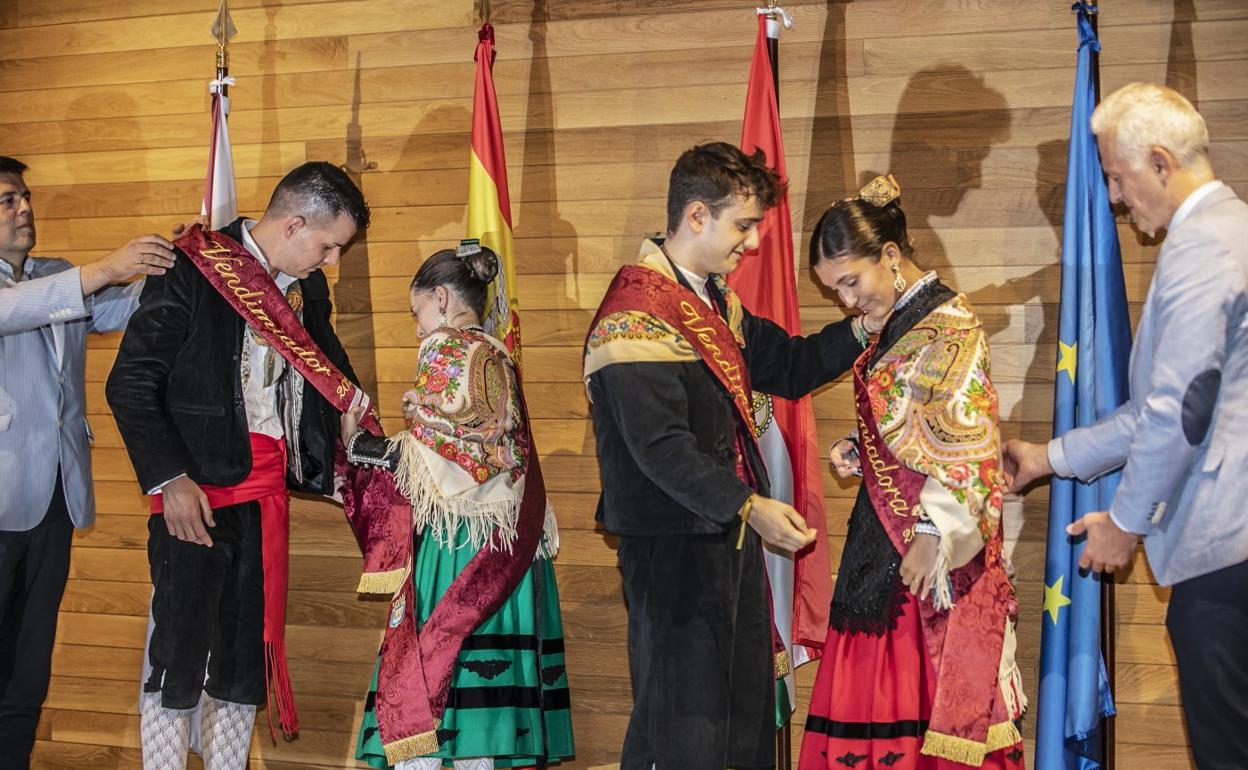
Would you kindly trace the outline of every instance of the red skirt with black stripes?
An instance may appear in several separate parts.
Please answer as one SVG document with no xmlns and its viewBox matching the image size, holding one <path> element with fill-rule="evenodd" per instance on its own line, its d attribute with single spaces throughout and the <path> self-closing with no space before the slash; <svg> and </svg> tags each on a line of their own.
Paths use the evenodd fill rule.
<svg viewBox="0 0 1248 770">
<path fill-rule="evenodd" d="M 918 600 L 907 592 L 895 627 L 881 636 L 829 629 L 811 700 L 798 770 L 966 770 L 968 765 L 919 753 L 935 693 L 936 673 L 924 648 Z M 1024 770 L 1024 751 L 1020 743 L 988 754 L 981 766 L 986 770 Z"/>
</svg>

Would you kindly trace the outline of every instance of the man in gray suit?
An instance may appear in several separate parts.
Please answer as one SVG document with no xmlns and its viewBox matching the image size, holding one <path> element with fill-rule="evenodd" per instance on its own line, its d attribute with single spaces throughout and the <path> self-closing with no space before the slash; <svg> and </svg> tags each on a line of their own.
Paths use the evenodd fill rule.
<svg viewBox="0 0 1248 770">
<path fill-rule="evenodd" d="M 76 268 L 63 259 L 29 257 L 35 242 L 35 224 L 30 192 L 24 182 L 25 164 L 0 155 L 0 766 L 26 769 L 48 683 L 58 609 L 66 583 L 73 527 L 87 527 L 93 522 L 94 504 L 90 465 L 90 434 L 85 415 L 85 333 L 120 330 L 136 307 L 142 283 L 110 287 L 139 274 L 160 274 L 173 264 L 172 243 L 157 235 L 140 236 L 109 256 Z"/>
<path fill-rule="evenodd" d="M 1005 471 L 1013 490 L 1050 473 L 1087 480 L 1123 466 L 1123 474 L 1109 511 L 1089 513 L 1067 527 L 1071 536 L 1087 536 L 1080 567 L 1109 573 L 1128 564 L 1139 538 L 1143 536 L 1150 566 L 1161 585 L 1173 586 L 1166 621 L 1177 659 L 1183 707 L 1194 757 L 1200 770 L 1248 768 L 1248 524 L 1248 256 L 1248 206 L 1216 178 L 1208 157 L 1208 133 L 1203 119 L 1183 96 L 1158 84 L 1135 83 L 1114 92 L 1091 117 L 1112 200 L 1126 204 L 1138 229 L 1150 235 L 1165 227 L 1167 232 L 1139 323 L 1130 366 L 1130 398 L 1122 407 L 1096 425 L 1071 431 L 1043 446 L 1010 440 L 1004 448 Z"/>
</svg>

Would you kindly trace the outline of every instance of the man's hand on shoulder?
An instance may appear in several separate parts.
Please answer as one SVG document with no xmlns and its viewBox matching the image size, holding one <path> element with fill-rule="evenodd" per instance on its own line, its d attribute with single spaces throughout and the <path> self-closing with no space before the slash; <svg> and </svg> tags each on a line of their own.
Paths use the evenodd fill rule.
<svg viewBox="0 0 1248 770">
<path fill-rule="evenodd" d="M 207 531 L 207 527 L 215 527 L 215 522 L 207 497 L 200 487 L 188 477 L 182 476 L 163 486 L 164 520 L 169 533 L 181 540 L 211 547 L 213 543 Z"/>
<path fill-rule="evenodd" d="M 173 266 L 175 259 L 174 246 L 168 239 L 156 234 L 149 234 L 135 238 L 112 254 L 83 266 L 80 271 L 80 280 L 84 297 L 90 295 L 110 284 L 124 282 L 137 275 L 162 275 Z"/>
<path fill-rule="evenodd" d="M 817 534 L 815 530 L 807 528 L 804 519 L 793 507 L 779 500 L 755 495 L 748 517 L 748 524 L 758 533 L 765 543 L 789 552 L 797 552 L 813 542 Z"/>
</svg>

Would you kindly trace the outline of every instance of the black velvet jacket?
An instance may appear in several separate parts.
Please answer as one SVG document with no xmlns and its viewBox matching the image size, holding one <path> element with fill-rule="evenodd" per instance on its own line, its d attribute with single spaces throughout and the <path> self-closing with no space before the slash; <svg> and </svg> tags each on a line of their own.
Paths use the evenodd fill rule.
<svg viewBox="0 0 1248 770">
<path fill-rule="evenodd" d="M 245 323 L 181 251 L 173 267 L 164 276 L 148 276 L 138 308 L 130 320 L 106 385 L 106 396 L 142 488 L 146 490 L 185 473 L 196 483 L 230 487 L 243 481 L 252 469 L 249 435 L 240 369 Z M 330 495 L 333 485 L 333 459 L 339 432 L 339 413 L 305 381 L 297 449 L 303 480 L 299 483 L 288 470 L 288 486 L 297 491 Z M 332 306 L 325 274 L 317 270 L 299 283 L 303 293 L 303 324 L 331 363 L 353 381 L 357 379 L 330 321 Z M 242 218 L 221 231 L 241 243 Z"/>
<path fill-rule="evenodd" d="M 741 427 L 730 395 L 702 361 L 611 364 L 590 375 L 589 386 L 603 492 L 595 515 L 609 533 L 624 535 L 649 535 L 727 532 L 738 520 L 738 512 L 752 491 L 768 496 L 770 491 L 764 466 L 751 441 L 747 459 L 757 481 L 755 490 L 735 476 L 735 435 Z M 862 350 L 851 331 L 849 319 L 837 322 L 808 337 L 790 337 L 783 328 L 745 312 L 742 328 L 746 343 L 742 351 L 754 390 L 787 398 L 800 398 L 846 372 Z"/>
</svg>

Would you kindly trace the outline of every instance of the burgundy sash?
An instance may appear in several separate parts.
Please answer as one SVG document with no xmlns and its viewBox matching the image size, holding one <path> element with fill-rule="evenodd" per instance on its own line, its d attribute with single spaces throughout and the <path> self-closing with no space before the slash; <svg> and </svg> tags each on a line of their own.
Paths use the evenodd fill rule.
<svg viewBox="0 0 1248 770">
<path fill-rule="evenodd" d="M 661 319 L 689 342 L 723 387 L 731 394 L 737 411 L 750 441 L 754 442 L 754 414 L 749 374 L 737 340 L 725 321 L 694 293 L 677 282 L 651 269 L 637 265 L 629 265 L 620 269 L 609 287 L 590 328 L 591 332 L 602 318 L 617 312 L 642 311 Z"/>
<path fill-rule="evenodd" d="M 410 575 L 405 578 L 392 601 L 391 621 L 382 642 L 375 708 L 382 743 L 390 764 L 438 750 L 436 731 L 445 709 L 456 660 L 465 639 L 500 607 L 513 592 L 534 560 L 543 529 L 547 498 L 538 456 L 530 432 L 525 443 L 528 463 L 514 538 L 509 549 L 501 545 L 497 530 L 454 579 L 423 626 L 417 629 L 414 586 Z M 414 560 L 411 503 L 396 489 L 393 475 L 382 470 L 347 465 L 343 494 L 344 509 L 365 555 L 365 566 L 395 565 L 405 553 Z M 523 424 L 528 432 L 527 408 L 521 387 L 519 395 Z"/>
<path fill-rule="evenodd" d="M 312 339 L 263 265 L 238 242 L 219 231 L 207 231 L 197 223 L 175 242 L 232 308 L 338 411 L 343 412 L 360 404 L 368 405 L 359 425 L 378 436 L 382 431 L 376 410 L 366 395 L 332 364 Z"/>
<path fill-rule="evenodd" d="M 756 455 L 761 455 L 757 443 L 750 377 L 738 341 L 726 322 L 695 293 L 678 282 L 652 269 L 638 265 L 627 265 L 620 269 L 611 283 L 590 327 L 590 335 L 602 318 L 617 312 L 640 311 L 658 317 L 690 344 L 722 386 L 730 393 L 740 422 L 735 438 L 736 476 L 753 488 L 758 487 L 747 459 L 749 446 L 753 445 Z M 778 673 L 789 665 L 783 640 L 774 624 L 774 607 L 771 607 L 773 658 Z M 772 594 L 768 586 L 767 594 L 770 605 Z"/>
<path fill-rule="evenodd" d="M 999 714 L 999 668 L 1007 613 L 1011 612 L 1012 588 L 1002 562 L 1002 541 L 999 529 L 975 558 L 965 565 L 951 571 L 955 607 L 946 612 L 936 610 L 931 601 L 919 601 L 927 650 L 936 672 L 936 690 L 928 730 L 984 744 L 989 728 Z M 920 493 L 927 477 L 901 464 L 880 435 L 866 387 L 867 366 L 876 348 L 873 343 L 853 365 L 862 476 L 873 507 L 898 553 L 905 556 L 913 539 Z"/>
</svg>

